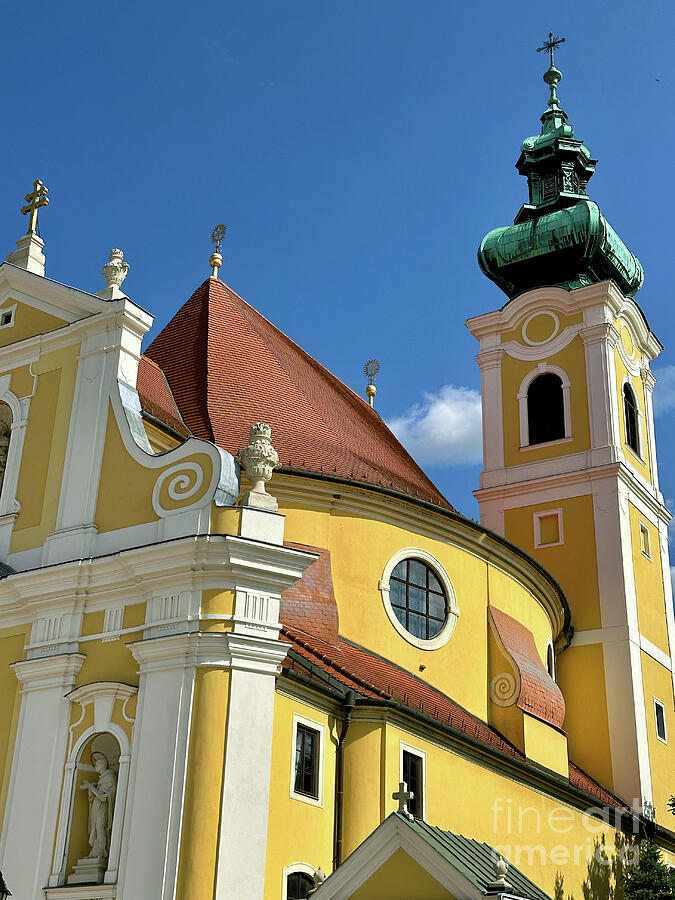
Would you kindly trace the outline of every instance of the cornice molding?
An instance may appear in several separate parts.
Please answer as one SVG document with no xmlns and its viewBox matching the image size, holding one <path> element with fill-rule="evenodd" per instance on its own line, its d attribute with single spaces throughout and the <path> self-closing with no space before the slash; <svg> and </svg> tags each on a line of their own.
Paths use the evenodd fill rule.
<svg viewBox="0 0 675 900">
<path fill-rule="evenodd" d="M 70 691 L 86 657 L 84 654 L 70 653 L 14 662 L 10 666 L 23 686 L 23 692 L 53 688 L 62 688 L 66 692 Z"/>
</svg>

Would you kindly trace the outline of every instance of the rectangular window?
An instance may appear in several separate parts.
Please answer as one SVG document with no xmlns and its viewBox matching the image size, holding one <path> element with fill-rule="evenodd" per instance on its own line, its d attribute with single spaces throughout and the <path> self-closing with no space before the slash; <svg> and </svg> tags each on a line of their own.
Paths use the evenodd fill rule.
<svg viewBox="0 0 675 900">
<path fill-rule="evenodd" d="M 0 311 L 0 328 L 11 327 L 14 323 L 14 318 L 16 306 L 6 309 Z"/>
<path fill-rule="evenodd" d="M 296 734 L 295 763 L 295 780 L 294 791 L 314 798 L 318 798 L 317 787 L 319 739 L 319 733 L 298 723 Z"/>
<path fill-rule="evenodd" d="M 408 802 L 408 808 L 410 813 L 417 818 L 422 819 L 424 815 L 423 803 L 424 797 L 424 761 L 423 757 L 413 752 L 403 749 L 402 752 L 402 781 L 406 783 L 408 791 L 412 792 L 413 796 Z"/>
<path fill-rule="evenodd" d="M 563 544 L 563 527 L 562 510 L 558 509 L 539 512 L 534 514 L 534 546 L 536 550 L 543 547 L 557 546 Z"/>
<path fill-rule="evenodd" d="M 656 730 L 657 738 L 667 744 L 667 733 L 665 715 L 665 708 L 663 703 L 655 698 L 654 701 Z"/>
<path fill-rule="evenodd" d="M 325 737 L 325 724 L 307 718 L 295 712 L 293 718 L 292 747 L 290 773 L 290 797 L 317 806 L 323 806 L 323 780 L 324 758 L 326 744 Z"/>
<path fill-rule="evenodd" d="M 642 554 L 647 558 L 651 560 L 650 535 L 649 527 L 645 523 L 641 522 L 639 523 L 640 539 L 640 546 Z"/>
</svg>

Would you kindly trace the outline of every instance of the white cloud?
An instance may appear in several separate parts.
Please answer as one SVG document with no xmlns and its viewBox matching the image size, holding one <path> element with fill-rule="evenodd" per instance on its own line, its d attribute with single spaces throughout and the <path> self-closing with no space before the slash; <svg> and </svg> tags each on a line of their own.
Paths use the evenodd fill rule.
<svg viewBox="0 0 675 900">
<path fill-rule="evenodd" d="M 482 457 L 481 403 L 479 391 L 445 384 L 437 393 L 425 393 L 423 401 L 413 406 L 403 414 L 389 421 L 388 426 L 420 465 L 452 465 L 481 462 Z"/>
<path fill-rule="evenodd" d="M 657 380 L 653 395 L 655 415 L 661 415 L 664 413 L 675 410 L 675 365 L 669 365 L 654 370 L 654 374 Z"/>
</svg>

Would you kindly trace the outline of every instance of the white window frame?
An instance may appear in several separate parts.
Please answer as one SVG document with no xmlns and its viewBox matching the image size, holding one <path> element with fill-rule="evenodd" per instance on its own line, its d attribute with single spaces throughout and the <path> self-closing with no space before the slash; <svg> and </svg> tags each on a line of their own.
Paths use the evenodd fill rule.
<svg viewBox="0 0 675 900">
<path fill-rule="evenodd" d="M 534 549 L 547 549 L 553 547 L 564 545 L 563 516 L 563 511 L 561 507 L 556 509 L 544 510 L 533 513 L 534 545 Z M 557 516 L 558 521 L 559 541 L 551 543 L 541 543 L 541 537 L 540 520 L 553 515 Z"/>
<path fill-rule="evenodd" d="M 316 807 L 323 807 L 324 787 L 324 766 L 326 739 L 326 725 L 294 711 L 293 717 L 290 774 L 290 797 Z M 300 724 L 318 733 L 319 739 L 317 774 L 317 784 L 318 796 L 315 798 L 300 792 L 295 792 L 295 757 L 297 742 L 297 731 Z"/>
<path fill-rule="evenodd" d="M 652 562 L 651 543 L 651 532 L 647 523 L 640 519 L 638 521 L 638 536 L 640 549 L 643 556 Z M 646 553 L 642 548 L 642 535 L 646 533 L 647 541 L 646 539 L 647 551 Z"/>
<path fill-rule="evenodd" d="M 520 450 L 525 451 L 549 447 L 568 442 L 573 439 L 571 421 L 571 403 L 570 398 L 571 382 L 566 372 L 560 368 L 543 361 L 533 370 L 527 374 L 521 383 L 517 395 L 519 411 L 520 443 Z M 527 403 L 528 390 L 531 383 L 539 376 L 547 373 L 556 374 L 561 379 L 563 394 L 564 427 L 565 433 L 563 438 L 541 443 L 529 444 L 529 423 Z"/>
<path fill-rule="evenodd" d="M 399 752 L 399 782 L 403 782 L 403 757 L 404 751 L 421 759 L 422 763 L 422 820 L 426 822 L 427 814 L 427 769 L 426 752 L 418 748 L 403 741 L 400 741 Z"/>
<path fill-rule="evenodd" d="M 0 307 L 0 330 L 7 328 L 13 327 L 15 323 L 15 314 L 17 306 L 16 302 L 13 306 L 7 307 Z M 8 322 L 2 323 L 2 319 L 4 315 L 8 314 L 9 312 L 10 318 Z"/>
<path fill-rule="evenodd" d="M 307 863 L 301 862 L 297 862 L 286 866 L 282 869 L 282 889 L 281 896 L 282 900 L 287 900 L 287 879 L 289 875 L 296 873 L 308 874 L 313 880 L 316 870 L 316 869 Z"/>
<path fill-rule="evenodd" d="M 664 703 L 656 698 L 654 698 L 655 728 L 656 738 L 663 743 L 668 745 L 668 736 L 666 716 L 666 709 Z M 656 713 L 657 708 L 661 708 L 663 715 L 663 722 L 665 735 L 663 737 L 659 734 L 658 727 L 658 721 Z"/>
<path fill-rule="evenodd" d="M 459 610 L 453 585 L 447 573 L 441 564 L 432 554 L 418 548 L 407 547 L 397 552 L 387 561 L 379 583 L 379 587 L 387 616 L 395 629 L 406 641 L 419 649 L 426 650 L 434 650 L 438 649 L 446 644 L 454 631 L 459 614 Z M 419 638 L 411 634 L 398 619 L 390 601 L 390 577 L 395 567 L 402 561 L 409 558 L 416 559 L 428 565 L 433 571 L 445 591 L 447 607 L 447 619 L 441 631 L 433 638 L 428 640 Z"/>
</svg>

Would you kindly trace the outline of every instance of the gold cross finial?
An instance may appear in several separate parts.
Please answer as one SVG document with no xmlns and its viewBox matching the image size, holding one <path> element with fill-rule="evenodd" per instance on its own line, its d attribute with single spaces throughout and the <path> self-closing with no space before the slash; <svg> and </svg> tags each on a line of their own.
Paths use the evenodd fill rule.
<svg viewBox="0 0 675 900">
<path fill-rule="evenodd" d="M 33 191 L 25 195 L 26 205 L 21 208 L 21 213 L 29 216 L 28 229 L 26 234 L 35 234 L 39 235 L 38 222 L 38 209 L 49 204 L 49 198 L 47 197 L 48 189 L 39 179 L 35 179 L 33 186 Z"/>
</svg>

